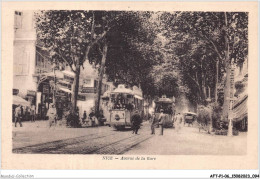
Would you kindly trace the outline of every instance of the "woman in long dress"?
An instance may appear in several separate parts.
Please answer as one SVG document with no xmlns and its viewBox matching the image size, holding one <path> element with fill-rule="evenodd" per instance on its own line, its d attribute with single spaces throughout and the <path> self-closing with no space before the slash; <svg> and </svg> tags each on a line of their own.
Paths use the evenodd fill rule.
<svg viewBox="0 0 260 179">
<path fill-rule="evenodd" d="M 51 105 L 47 113 L 48 119 L 49 117 L 48 122 L 50 128 L 53 124 L 56 124 L 57 114 L 57 113 L 56 109 L 55 104 L 51 104 Z"/>
</svg>

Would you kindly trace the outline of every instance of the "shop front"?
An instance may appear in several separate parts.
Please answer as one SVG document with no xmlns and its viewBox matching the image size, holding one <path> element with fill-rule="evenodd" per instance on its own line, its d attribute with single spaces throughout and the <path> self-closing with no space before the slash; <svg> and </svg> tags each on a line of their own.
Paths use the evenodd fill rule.
<svg viewBox="0 0 260 179">
<path fill-rule="evenodd" d="M 50 105 L 53 101 L 53 92 L 50 85 L 50 78 L 49 80 L 46 76 L 41 79 L 39 84 L 38 85 L 37 92 L 36 111 L 38 115 L 37 118 L 40 119 L 47 120 L 46 115 Z"/>
</svg>

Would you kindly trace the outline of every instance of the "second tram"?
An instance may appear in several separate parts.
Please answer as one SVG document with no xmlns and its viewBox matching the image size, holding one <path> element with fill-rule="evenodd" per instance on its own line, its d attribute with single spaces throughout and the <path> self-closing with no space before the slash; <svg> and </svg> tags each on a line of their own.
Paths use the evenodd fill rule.
<svg viewBox="0 0 260 179">
<path fill-rule="evenodd" d="M 162 113 L 166 114 L 166 118 L 163 124 L 163 125 L 165 128 L 169 128 L 173 127 L 173 122 L 174 124 L 173 118 L 175 114 L 175 101 L 173 96 L 173 99 L 168 98 L 164 95 L 163 94 L 162 98 L 155 100 L 155 110 L 154 108 L 155 115 L 155 119 L 158 120 L 160 113 L 160 111 L 162 108 L 164 112 Z"/>
</svg>

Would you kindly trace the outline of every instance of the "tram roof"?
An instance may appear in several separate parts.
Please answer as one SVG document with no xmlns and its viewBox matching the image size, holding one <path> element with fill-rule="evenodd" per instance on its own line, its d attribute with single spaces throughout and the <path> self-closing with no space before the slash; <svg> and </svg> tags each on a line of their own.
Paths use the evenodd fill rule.
<svg viewBox="0 0 260 179">
<path fill-rule="evenodd" d="M 143 93 L 139 90 L 136 89 L 138 88 L 134 88 L 134 90 L 128 89 L 130 88 L 125 88 L 125 87 L 124 85 L 120 85 L 110 93 L 113 93 L 111 94 L 116 93 L 123 93 L 132 95 L 136 98 L 141 99 L 143 99 L 142 94 Z"/>
<path fill-rule="evenodd" d="M 110 93 L 125 93 L 133 95 L 133 91 L 131 89 L 123 88 L 116 88 L 115 90 Z"/>
</svg>

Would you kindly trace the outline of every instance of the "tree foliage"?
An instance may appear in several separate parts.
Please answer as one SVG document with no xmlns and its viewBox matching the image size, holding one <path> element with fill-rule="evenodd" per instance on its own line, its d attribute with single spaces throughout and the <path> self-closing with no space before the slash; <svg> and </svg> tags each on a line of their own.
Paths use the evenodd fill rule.
<svg viewBox="0 0 260 179">
<path fill-rule="evenodd" d="M 164 36 L 169 40 L 169 48 L 174 49 L 172 52 L 176 59 L 184 84 L 188 86 L 190 93 L 187 94 L 190 99 L 194 99 L 194 101 L 203 102 L 207 97 L 211 97 L 213 93 L 209 96 L 209 91 L 214 92 L 216 89 L 216 79 L 217 69 L 218 71 L 218 77 L 224 84 L 227 80 L 225 75 L 232 61 L 239 66 L 247 58 L 248 40 L 247 34 L 248 32 L 248 13 L 232 12 L 175 12 L 173 13 L 163 13 L 161 19 L 163 22 L 165 30 Z M 219 63 L 218 70 L 216 67 L 217 60 Z"/>
</svg>

